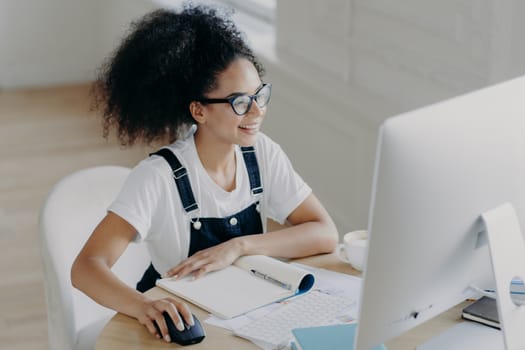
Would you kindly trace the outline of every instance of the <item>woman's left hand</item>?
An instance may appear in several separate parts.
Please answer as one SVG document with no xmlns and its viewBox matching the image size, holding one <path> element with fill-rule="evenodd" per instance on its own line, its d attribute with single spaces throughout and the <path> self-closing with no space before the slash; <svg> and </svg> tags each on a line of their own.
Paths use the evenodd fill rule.
<svg viewBox="0 0 525 350">
<path fill-rule="evenodd" d="M 239 239 L 235 238 L 215 246 L 199 251 L 190 257 L 183 261 L 178 265 L 171 269 L 163 276 L 164 278 L 171 277 L 181 278 L 193 272 L 195 280 L 200 277 L 209 272 L 225 268 L 233 263 L 241 254 L 241 247 Z"/>
</svg>

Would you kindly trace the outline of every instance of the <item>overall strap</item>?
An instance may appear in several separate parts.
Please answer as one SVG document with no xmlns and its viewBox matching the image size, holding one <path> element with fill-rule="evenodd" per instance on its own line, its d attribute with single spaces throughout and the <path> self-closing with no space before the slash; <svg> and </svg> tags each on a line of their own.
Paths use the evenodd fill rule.
<svg viewBox="0 0 525 350">
<path fill-rule="evenodd" d="M 254 196 L 263 193 L 263 188 L 261 182 L 259 168 L 256 156 L 255 149 L 252 145 L 247 147 L 241 147 L 242 154 L 246 165 L 249 178 L 250 186 L 251 191 Z"/>
<path fill-rule="evenodd" d="M 188 213 L 199 208 L 194 197 L 193 193 L 187 172 L 186 168 L 182 166 L 182 165 L 178 159 L 172 151 L 166 148 L 163 148 L 149 155 L 158 155 L 162 157 L 167 161 L 171 168 L 173 177 L 179 192 L 180 197 L 185 211 Z"/>
</svg>

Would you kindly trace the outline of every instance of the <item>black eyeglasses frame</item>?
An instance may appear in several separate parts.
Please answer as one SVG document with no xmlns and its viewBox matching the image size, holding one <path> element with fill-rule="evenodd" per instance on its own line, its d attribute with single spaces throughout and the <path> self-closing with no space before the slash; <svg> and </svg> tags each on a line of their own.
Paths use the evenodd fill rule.
<svg viewBox="0 0 525 350">
<path fill-rule="evenodd" d="M 260 88 L 256 91 L 254 95 L 240 94 L 236 94 L 228 98 L 202 98 L 195 101 L 200 102 L 206 104 L 229 103 L 233 110 L 235 114 L 239 116 L 243 116 L 247 114 L 250 110 L 252 106 L 254 99 L 259 107 L 260 108 L 264 108 L 269 102 L 271 97 L 271 93 L 272 83 L 263 83 Z M 246 110 L 247 111 L 243 113 L 239 113 L 236 111 L 233 103 L 236 98 L 241 97 L 239 96 L 249 97 L 250 101 Z M 268 99 L 265 104 L 261 106 L 257 103 L 256 98 L 261 90 L 266 87 L 269 87 L 270 91 L 270 95 Z"/>
</svg>

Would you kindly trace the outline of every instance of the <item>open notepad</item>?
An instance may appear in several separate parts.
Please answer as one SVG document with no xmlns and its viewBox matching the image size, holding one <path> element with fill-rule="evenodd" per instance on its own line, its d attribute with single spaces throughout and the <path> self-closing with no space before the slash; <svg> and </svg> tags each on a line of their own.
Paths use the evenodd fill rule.
<svg viewBox="0 0 525 350">
<path fill-rule="evenodd" d="M 240 257 L 234 264 L 222 270 L 211 272 L 196 280 L 189 276 L 178 280 L 172 278 L 158 279 L 156 285 L 168 291 L 187 300 L 219 317 L 227 319 L 243 314 L 265 305 L 308 291 L 314 285 L 314 276 L 309 272 L 298 267 L 267 256 L 258 255 Z"/>
</svg>

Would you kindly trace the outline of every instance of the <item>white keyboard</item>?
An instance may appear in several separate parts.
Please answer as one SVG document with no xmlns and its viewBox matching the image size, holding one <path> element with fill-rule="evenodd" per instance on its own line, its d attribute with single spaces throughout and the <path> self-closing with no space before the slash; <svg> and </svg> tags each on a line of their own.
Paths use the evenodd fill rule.
<svg viewBox="0 0 525 350">
<path fill-rule="evenodd" d="M 295 328 L 319 326 L 328 324 L 342 314 L 355 302 L 347 298 L 343 298 L 334 296 L 316 291 L 312 292 L 294 299 L 281 308 L 262 317 L 234 331 L 234 333 L 239 336 L 251 340 L 262 341 L 272 345 L 277 349 L 281 349 L 287 347 L 293 338 L 291 330 Z"/>
</svg>

